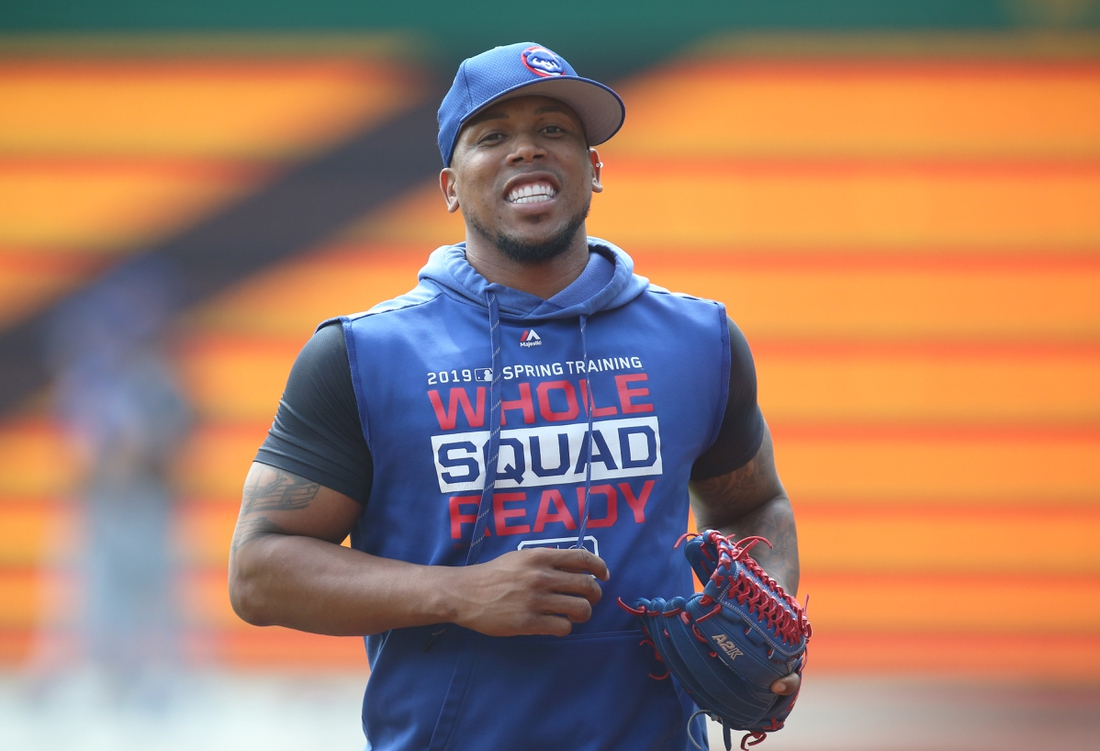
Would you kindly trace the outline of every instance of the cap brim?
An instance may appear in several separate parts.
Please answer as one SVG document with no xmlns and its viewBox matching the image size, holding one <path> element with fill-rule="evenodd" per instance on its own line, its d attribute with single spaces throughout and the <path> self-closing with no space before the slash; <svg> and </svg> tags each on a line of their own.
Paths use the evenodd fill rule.
<svg viewBox="0 0 1100 751">
<path fill-rule="evenodd" d="M 473 116 L 496 103 L 517 97 L 541 95 L 556 99 L 570 106 L 582 121 L 589 145 L 598 145 L 610 139 L 621 127 L 625 118 L 625 106 L 622 100 L 612 89 L 594 80 L 570 76 L 556 76 L 522 83 L 507 90 L 470 113 L 463 119 L 459 129 Z"/>
</svg>

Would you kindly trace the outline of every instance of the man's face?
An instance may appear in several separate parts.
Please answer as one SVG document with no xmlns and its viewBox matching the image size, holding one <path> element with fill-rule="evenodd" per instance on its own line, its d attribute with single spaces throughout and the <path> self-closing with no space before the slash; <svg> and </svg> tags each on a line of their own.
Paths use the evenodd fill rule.
<svg viewBox="0 0 1100 751">
<path fill-rule="evenodd" d="M 530 263 L 548 260 L 568 249 L 587 216 L 592 192 L 600 192 L 598 154 L 587 146 L 581 122 L 571 108 L 557 100 L 540 96 L 528 96 L 499 102 L 471 118 L 460 132 L 450 168 L 444 169 L 439 180 L 450 211 L 461 209 L 468 229 L 492 243 L 511 260 Z"/>
</svg>

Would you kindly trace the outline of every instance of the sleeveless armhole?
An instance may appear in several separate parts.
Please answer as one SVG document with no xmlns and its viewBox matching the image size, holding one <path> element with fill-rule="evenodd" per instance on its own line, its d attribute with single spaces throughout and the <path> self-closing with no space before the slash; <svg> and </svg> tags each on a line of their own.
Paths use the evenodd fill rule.
<svg viewBox="0 0 1100 751">
<path fill-rule="evenodd" d="M 258 451 L 255 461 L 279 468 L 306 478 L 344 494 L 365 505 L 369 497 L 373 478 L 373 460 L 362 429 L 342 325 L 323 325 L 304 346 L 292 368 L 272 426 L 264 443 Z"/>
<path fill-rule="evenodd" d="M 757 385 L 755 367 L 750 349 L 744 335 L 732 320 L 727 318 L 729 349 L 729 366 L 728 393 L 723 421 L 715 441 L 693 464 L 691 480 L 703 480 L 727 474 L 744 466 L 756 455 L 762 443 L 764 431 L 764 421 L 757 402 Z"/>
</svg>

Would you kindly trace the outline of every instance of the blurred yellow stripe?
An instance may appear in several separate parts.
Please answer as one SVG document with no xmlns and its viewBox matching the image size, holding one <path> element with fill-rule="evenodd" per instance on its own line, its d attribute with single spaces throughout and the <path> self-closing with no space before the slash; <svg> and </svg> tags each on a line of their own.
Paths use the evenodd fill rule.
<svg viewBox="0 0 1100 751">
<path fill-rule="evenodd" d="M 704 157 L 756 156 L 1001 157 L 1085 158 L 1100 156 L 1100 66 L 1095 63 L 1030 64 L 983 62 L 903 62 L 878 59 L 864 62 L 831 60 L 797 61 L 710 60 L 678 63 L 636 78 L 620 88 L 630 113 L 623 131 L 602 150 L 610 165 L 621 155 Z"/>
<path fill-rule="evenodd" d="M 835 430 L 805 431 L 774 424 L 776 462 L 783 482 L 793 499 L 863 501 L 885 504 L 901 500 L 929 501 L 931 514 L 939 501 L 950 503 L 973 501 L 1020 502 L 1056 506 L 1060 504 L 1100 505 L 1100 434 L 1044 434 L 1038 431 L 1032 436 L 1006 431 L 1001 435 L 991 428 L 982 434 L 917 432 L 912 435 Z"/>
<path fill-rule="evenodd" d="M 56 298 L 81 282 L 99 266 L 95 263 L 88 263 L 88 256 L 82 256 L 50 254 L 0 246 L 0 328 L 5 325 Z"/>
<path fill-rule="evenodd" d="M 188 635 L 185 652 L 194 661 L 201 664 L 213 664 L 224 667 L 265 670 L 287 668 L 299 671 L 351 672 L 363 680 L 370 673 L 362 637 L 336 637 L 302 632 L 276 626 L 261 628 L 246 626 L 242 628 L 211 629 L 195 628 Z"/>
<path fill-rule="evenodd" d="M 240 496 L 230 497 L 220 500 L 187 500 L 179 506 L 176 524 L 180 554 L 185 564 L 195 568 L 227 568 L 230 546 L 240 506 Z"/>
<path fill-rule="evenodd" d="M 940 681 L 945 677 L 1027 679 L 1041 681 L 1060 680 L 1070 693 L 1073 686 L 1092 682 L 1100 669 L 1100 635 L 1092 634 L 1069 635 L 1045 633 L 1024 634 L 970 633 L 942 633 L 934 634 L 859 630 L 845 631 L 830 629 L 817 631 L 810 642 L 807 675 L 810 681 L 815 674 L 888 674 L 895 677 L 901 674 L 933 676 Z M 1071 659 L 1037 660 L 1036 654 L 1069 655 Z"/>
<path fill-rule="evenodd" d="M 60 497 L 73 489 L 77 476 L 76 458 L 64 438 L 60 427 L 46 420 L 12 420 L 0 425 L 0 496 L 33 497 Z"/>
<path fill-rule="evenodd" d="M 1095 544 L 1100 531 L 1100 507 L 1074 508 L 986 508 L 962 506 L 928 508 L 915 505 L 892 507 L 800 505 L 795 501 L 802 571 L 820 574 L 859 573 L 1024 574 L 1100 574 L 1100 546 Z"/>
<path fill-rule="evenodd" d="M 201 423 L 185 450 L 181 453 L 178 465 L 180 486 L 187 495 L 205 497 L 239 497 L 249 468 L 271 425 L 271 418 L 266 420 L 236 424 Z"/>
<path fill-rule="evenodd" d="M 394 246 L 341 242 L 313 254 L 278 264 L 207 302 L 187 319 L 196 336 L 205 331 L 240 332 L 251 336 L 272 335 L 291 337 L 301 345 L 320 323 L 328 318 L 360 311 L 409 291 L 416 283 L 417 272 L 424 264 L 432 248 L 421 246 Z"/>
<path fill-rule="evenodd" d="M 1100 347 L 1066 351 L 1023 348 L 1003 351 L 961 347 L 953 351 L 935 347 L 845 349 L 841 347 L 768 347 L 766 343 L 754 351 L 758 371 L 760 404 L 768 418 L 782 422 L 859 423 L 886 421 L 956 424 L 974 422 L 996 424 L 1057 422 L 1100 425 Z"/>
<path fill-rule="evenodd" d="M 873 256 L 824 256 L 817 262 L 776 253 L 740 258 L 735 247 L 724 254 L 685 254 L 672 247 L 663 251 L 643 249 L 633 253 L 637 272 L 667 288 L 725 302 L 729 313 L 752 341 L 760 338 L 933 339 L 944 341 L 984 338 L 1003 341 L 1017 339 L 1096 340 L 1100 335 L 1100 264 L 1044 261 L 1041 253 L 1027 262 L 968 263 L 952 255 L 924 263 L 917 257 L 893 265 L 877 262 Z"/>
<path fill-rule="evenodd" d="M 303 342 L 296 339 L 279 342 L 256 341 L 243 336 L 234 338 L 204 339 L 196 340 L 184 349 L 181 364 L 188 392 L 200 413 L 209 419 L 248 419 L 260 421 L 273 419 L 291 367 Z"/>
<path fill-rule="evenodd" d="M 56 502 L 12 503 L 0 498 L 0 568 L 10 566 L 35 566 L 45 564 L 51 535 L 58 530 L 70 510 Z"/>
<path fill-rule="evenodd" d="M 409 75 L 396 67 L 357 60 L 192 60 L 143 59 L 112 62 L 80 60 L 54 62 L 2 61 L 0 70 L 0 151 L 12 154 L 43 154 L 182 155 L 198 157 L 283 158 L 306 153 L 354 128 L 369 124 L 412 102 L 422 87 Z"/>
<path fill-rule="evenodd" d="M 633 244 L 689 249 L 700 248 L 725 251 L 738 246 L 780 247 L 809 252 L 840 248 L 918 251 L 945 247 L 1001 252 L 1033 248 L 1088 248 L 1090 252 L 1100 246 L 1100 169 L 1000 169 L 906 166 L 775 164 L 725 164 L 713 161 L 656 163 L 642 159 L 607 162 L 603 193 L 594 198 L 589 229 L 592 235 L 610 238 L 627 249 Z"/>
<path fill-rule="evenodd" d="M 230 165 L 177 163 L 155 164 L 54 163 L 23 161 L 0 161 L 0 244 L 41 246 L 47 251 L 54 248 L 68 252 L 104 252 L 154 238 L 199 217 L 214 206 L 250 189 L 265 175 L 261 170 Z"/>
<path fill-rule="evenodd" d="M 44 575 L 34 568 L 22 568 L 12 569 L 0 567 L 0 629 L 21 629 L 31 627 L 37 624 L 41 600 L 41 588 Z"/>
<path fill-rule="evenodd" d="M 835 631 L 943 633 L 1100 635 L 1100 576 L 1021 575 L 985 576 L 967 572 L 939 575 L 868 575 L 822 574 L 809 571 L 804 574 L 799 594 L 810 593 L 810 618 L 814 628 L 822 632 Z"/>
</svg>

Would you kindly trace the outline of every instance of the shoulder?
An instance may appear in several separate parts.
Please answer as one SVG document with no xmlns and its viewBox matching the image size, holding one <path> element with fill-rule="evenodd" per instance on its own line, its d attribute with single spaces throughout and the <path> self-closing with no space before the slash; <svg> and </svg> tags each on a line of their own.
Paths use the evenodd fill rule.
<svg viewBox="0 0 1100 751">
<path fill-rule="evenodd" d="M 338 319 L 332 319 L 321 324 L 299 352 L 294 368 L 300 371 L 304 369 L 309 370 L 327 369 L 337 365 L 347 368 L 347 351 L 345 341 L 341 327 L 337 325 Z"/>
<path fill-rule="evenodd" d="M 670 315 L 682 318 L 699 320 L 709 327 L 716 321 L 726 321 L 725 306 L 720 302 L 684 293 L 671 291 L 666 288 L 650 283 L 642 294 L 634 302 L 655 306 Z"/>
<path fill-rule="evenodd" d="M 651 285 L 630 304 L 645 312 L 639 317 L 656 329 L 670 332 L 686 345 L 707 346 L 724 345 L 728 340 L 728 319 L 724 305 L 716 301 L 683 293 L 673 292 L 663 287 Z"/>
<path fill-rule="evenodd" d="M 349 326 L 360 328 L 373 322 L 383 322 L 390 318 L 403 314 L 415 314 L 425 307 L 445 296 L 434 284 L 421 282 L 416 288 L 400 296 L 381 302 L 366 310 L 334 317 L 326 320 L 319 324 L 317 331 L 330 327 L 337 323 L 343 324 L 345 328 Z"/>
<path fill-rule="evenodd" d="M 658 299 L 666 299 L 670 301 L 675 301 L 687 305 L 698 305 L 714 307 L 724 307 L 721 303 L 710 299 L 681 292 L 675 292 L 659 285 L 655 284 L 650 281 L 647 286 L 645 294 L 649 294 L 654 296 Z"/>
</svg>

